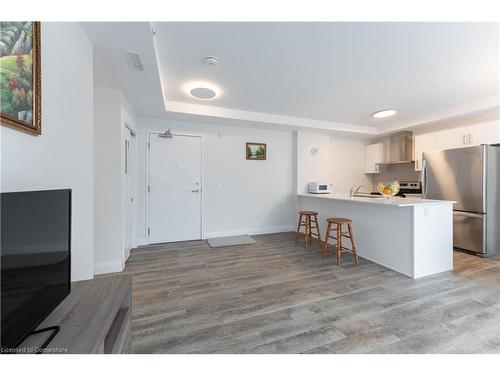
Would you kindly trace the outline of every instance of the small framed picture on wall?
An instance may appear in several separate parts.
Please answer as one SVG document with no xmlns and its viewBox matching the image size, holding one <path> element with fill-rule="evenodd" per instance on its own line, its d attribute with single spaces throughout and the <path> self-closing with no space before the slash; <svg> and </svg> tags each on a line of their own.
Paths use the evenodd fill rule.
<svg viewBox="0 0 500 375">
<path fill-rule="evenodd" d="M 246 143 L 246 159 L 249 160 L 266 160 L 267 155 L 267 151 L 266 144 L 262 143 Z"/>
</svg>

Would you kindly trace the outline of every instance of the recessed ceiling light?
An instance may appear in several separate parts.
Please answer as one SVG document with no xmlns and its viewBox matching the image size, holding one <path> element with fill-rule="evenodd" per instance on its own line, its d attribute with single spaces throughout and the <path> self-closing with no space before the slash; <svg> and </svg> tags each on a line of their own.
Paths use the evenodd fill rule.
<svg viewBox="0 0 500 375">
<path fill-rule="evenodd" d="M 372 117 L 377 118 L 383 118 L 390 117 L 396 114 L 397 112 L 396 110 L 392 109 L 384 109 L 386 110 L 381 110 L 376 112 L 372 114 Z"/>
<path fill-rule="evenodd" d="M 215 85 L 207 82 L 191 82 L 186 84 L 184 88 L 185 92 L 189 95 L 198 99 L 205 100 L 209 100 L 221 95 L 220 94 L 221 90 Z"/>
</svg>

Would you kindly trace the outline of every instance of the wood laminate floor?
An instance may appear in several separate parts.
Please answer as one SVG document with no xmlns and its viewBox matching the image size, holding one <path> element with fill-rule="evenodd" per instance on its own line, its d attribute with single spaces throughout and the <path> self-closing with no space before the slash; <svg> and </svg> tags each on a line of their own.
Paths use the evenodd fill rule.
<svg viewBox="0 0 500 375">
<path fill-rule="evenodd" d="M 123 272 L 133 274 L 133 352 L 138 353 L 500 353 L 500 258 L 485 258 L 454 252 L 454 271 L 414 280 L 363 259 L 355 266 L 348 253 L 343 256 L 343 264 L 337 267 L 333 254 L 321 259 L 317 243 L 306 249 L 303 245 L 295 245 L 293 233 L 254 236 L 257 244 L 222 248 L 209 248 L 204 240 L 146 246 L 133 250 Z"/>
</svg>

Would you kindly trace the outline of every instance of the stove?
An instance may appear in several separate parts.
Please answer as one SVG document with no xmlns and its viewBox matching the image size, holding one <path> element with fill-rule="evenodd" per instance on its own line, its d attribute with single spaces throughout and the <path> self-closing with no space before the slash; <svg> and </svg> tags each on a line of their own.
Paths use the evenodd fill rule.
<svg viewBox="0 0 500 375">
<path fill-rule="evenodd" d="M 400 181 L 400 191 L 395 195 L 400 197 L 415 196 L 420 196 L 422 193 L 421 181 Z M 376 192 L 371 192 L 372 195 L 381 195 L 378 191 Z"/>
</svg>

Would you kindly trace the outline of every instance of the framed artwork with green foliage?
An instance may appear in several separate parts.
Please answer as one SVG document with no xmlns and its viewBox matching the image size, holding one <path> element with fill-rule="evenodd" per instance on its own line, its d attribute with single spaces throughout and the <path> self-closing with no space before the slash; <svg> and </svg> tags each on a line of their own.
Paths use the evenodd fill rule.
<svg viewBox="0 0 500 375">
<path fill-rule="evenodd" d="M 41 72 L 40 49 L 40 22 L 23 21 L 19 22 L 8 22 L 0 21 L 0 119 L 1 125 L 10 127 L 34 135 L 41 135 Z"/>
<path fill-rule="evenodd" d="M 249 160 L 266 160 L 267 153 L 266 144 L 262 143 L 246 143 L 246 159 Z"/>
</svg>

